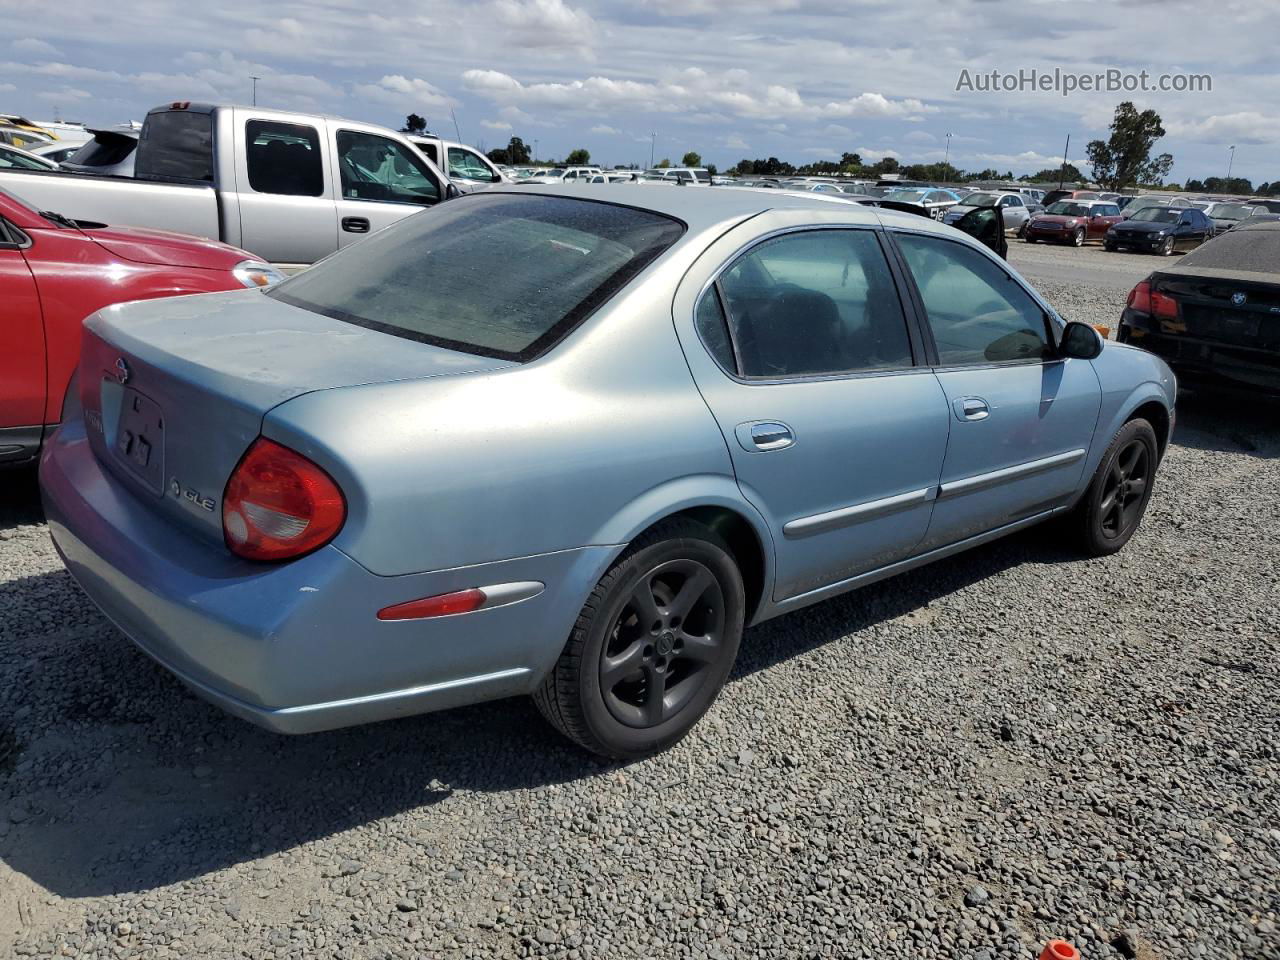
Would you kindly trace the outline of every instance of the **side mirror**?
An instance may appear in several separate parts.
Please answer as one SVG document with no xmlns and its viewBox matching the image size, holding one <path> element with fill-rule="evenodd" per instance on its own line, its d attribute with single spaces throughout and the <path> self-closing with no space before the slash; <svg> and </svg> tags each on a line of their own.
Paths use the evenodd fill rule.
<svg viewBox="0 0 1280 960">
<path fill-rule="evenodd" d="M 1103 347 L 1102 337 L 1094 327 L 1081 322 L 1069 322 L 1063 332 L 1059 347 L 1060 354 L 1065 357 L 1087 360 L 1093 359 L 1101 354 Z"/>
<path fill-rule="evenodd" d="M 463 195 L 463 194 L 459 187 L 453 182 L 449 182 L 446 187 L 445 194 L 445 199 L 448 200 L 457 198 Z"/>
</svg>

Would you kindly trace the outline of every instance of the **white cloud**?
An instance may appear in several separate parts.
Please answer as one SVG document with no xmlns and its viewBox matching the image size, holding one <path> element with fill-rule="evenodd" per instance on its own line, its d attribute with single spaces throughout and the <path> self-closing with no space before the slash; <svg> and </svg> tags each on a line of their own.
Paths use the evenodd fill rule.
<svg viewBox="0 0 1280 960">
<path fill-rule="evenodd" d="M 14 40 L 10 45 L 10 49 L 16 54 L 21 56 L 42 57 L 54 57 L 61 56 L 60 51 L 50 43 L 40 39 L 27 37 Z"/>
<path fill-rule="evenodd" d="M 485 128 L 497 131 L 509 131 L 513 129 L 511 124 L 504 121 L 481 120 L 480 125 Z"/>
<path fill-rule="evenodd" d="M 613 127 L 605 124 L 598 124 L 590 128 L 590 132 L 602 135 L 618 135 L 622 132 Z"/>
<path fill-rule="evenodd" d="M 1200 142 L 1224 145 L 1233 143 L 1258 144 L 1274 143 L 1280 140 L 1280 130 L 1276 129 L 1273 119 L 1253 110 L 1228 114 L 1214 115 L 1191 121 L 1169 121 L 1165 125 L 1168 134 Z"/>
<path fill-rule="evenodd" d="M 596 24 L 588 13 L 568 7 L 562 0 L 497 0 L 492 4 L 493 20 L 506 29 L 507 41 L 521 47 L 587 49 L 596 35 Z"/>
<path fill-rule="evenodd" d="M 887 158 L 902 159 L 902 154 L 892 148 L 880 149 L 868 147 L 859 147 L 855 152 L 866 162 L 874 163 L 882 159 Z"/>
<path fill-rule="evenodd" d="M 925 113 L 934 113 L 938 111 L 937 107 L 926 105 L 921 100 L 913 98 L 898 100 L 892 100 L 879 93 L 866 92 L 846 100 L 829 102 L 818 108 L 821 115 L 835 117 L 902 117 L 906 118 Z"/>
<path fill-rule="evenodd" d="M 16 84 L 8 83 L 0 83 L 0 92 L 12 92 L 17 90 Z"/>
<path fill-rule="evenodd" d="M 84 100 L 92 98 L 94 94 L 82 89 L 64 86 L 56 90 L 43 91 L 37 95 L 40 99 L 57 104 L 72 101 Z"/>
<path fill-rule="evenodd" d="M 367 100 L 404 109 L 411 109 L 452 106 L 457 103 L 454 99 L 427 81 L 416 77 L 411 79 L 401 75 L 385 75 L 376 83 L 358 84 L 353 87 L 353 93 Z"/>
<path fill-rule="evenodd" d="M 922 130 L 913 130 L 904 135 L 902 138 L 905 142 L 925 144 L 930 144 L 934 143 L 938 140 L 934 135 Z"/>
</svg>

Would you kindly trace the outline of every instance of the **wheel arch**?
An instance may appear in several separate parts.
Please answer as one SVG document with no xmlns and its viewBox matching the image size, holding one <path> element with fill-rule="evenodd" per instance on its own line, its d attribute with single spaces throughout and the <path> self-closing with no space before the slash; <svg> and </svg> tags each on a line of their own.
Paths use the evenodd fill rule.
<svg viewBox="0 0 1280 960">
<path fill-rule="evenodd" d="M 1162 401 L 1151 399 L 1142 403 L 1130 412 L 1124 422 L 1126 423 L 1136 419 L 1145 419 L 1150 423 L 1155 431 L 1157 438 L 1159 458 L 1163 459 L 1170 439 L 1172 418 L 1168 409 Z"/>
<path fill-rule="evenodd" d="M 618 548 L 613 560 L 629 545 L 655 526 L 669 520 L 684 517 L 695 520 L 716 532 L 728 545 L 742 574 L 747 600 L 747 624 L 752 623 L 761 612 L 770 593 L 773 576 L 773 541 L 763 518 L 741 494 L 732 478 L 719 476 L 682 477 L 648 491 L 619 511 L 601 531 L 595 542 L 616 544 Z"/>
</svg>

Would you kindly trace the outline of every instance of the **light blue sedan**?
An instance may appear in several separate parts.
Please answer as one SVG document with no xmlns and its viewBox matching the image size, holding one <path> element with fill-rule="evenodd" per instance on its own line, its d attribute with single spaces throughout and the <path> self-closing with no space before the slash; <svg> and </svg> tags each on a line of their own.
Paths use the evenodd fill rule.
<svg viewBox="0 0 1280 960">
<path fill-rule="evenodd" d="M 729 674 L 746 627 L 1057 516 L 1089 555 L 1118 551 L 1138 527 L 1174 422 L 1175 379 L 1161 359 L 1061 319 L 1014 271 L 963 233 L 921 217 L 801 196 L 739 190 L 661 191 L 626 185 L 528 190 L 498 187 L 410 217 L 272 288 L 113 306 L 87 318 L 75 410 L 45 447 L 40 478 L 53 539 L 78 583 L 119 629 L 199 693 L 237 715 L 281 732 L 313 731 L 529 693 L 552 724 L 585 748 L 615 757 L 639 757 L 678 741 L 711 705 Z"/>
</svg>

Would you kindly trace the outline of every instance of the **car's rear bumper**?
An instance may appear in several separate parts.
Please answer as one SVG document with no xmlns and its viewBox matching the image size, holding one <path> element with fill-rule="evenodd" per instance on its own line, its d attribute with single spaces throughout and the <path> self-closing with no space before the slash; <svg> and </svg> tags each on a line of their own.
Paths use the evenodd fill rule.
<svg viewBox="0 0 1280 960">
<path fill-rule="evenodd" d="M 530 691 L 558 656 L 586 596 L 612 555 L 612 547 L 591 547 L 395 578 L 375 576 L 331 544 L 289 564 L 252 564 L 172 526 L 100 466 L 77 421 L 60 430 L 46 446 L 41 459 L 41 488 L 51 534 L 73 577 L 105 615 L 146 652 L 200 694 L 235 715 L 282 733 L 304 733 L 451 707 Z M 534 581 L 546 585 L 540 594 L 513 604 L 427 620 L 379 621 L 375 614 L 385 606 L 471 587 Z"/>
<path fill-rule="evenodd" d="M 1176 373 L 1180 382 L 1188 385 L 1201 384 L 1235 388 L 1280 395 L 1280 351 L 1250 348 L 1180 335 L 1170 335 L 1153 328 L 1150 318 L 1137 315 L 1126 308 L 1117 332 L 1117 340 L 1144 348 L 1162 358 Z"/>
</svg>

